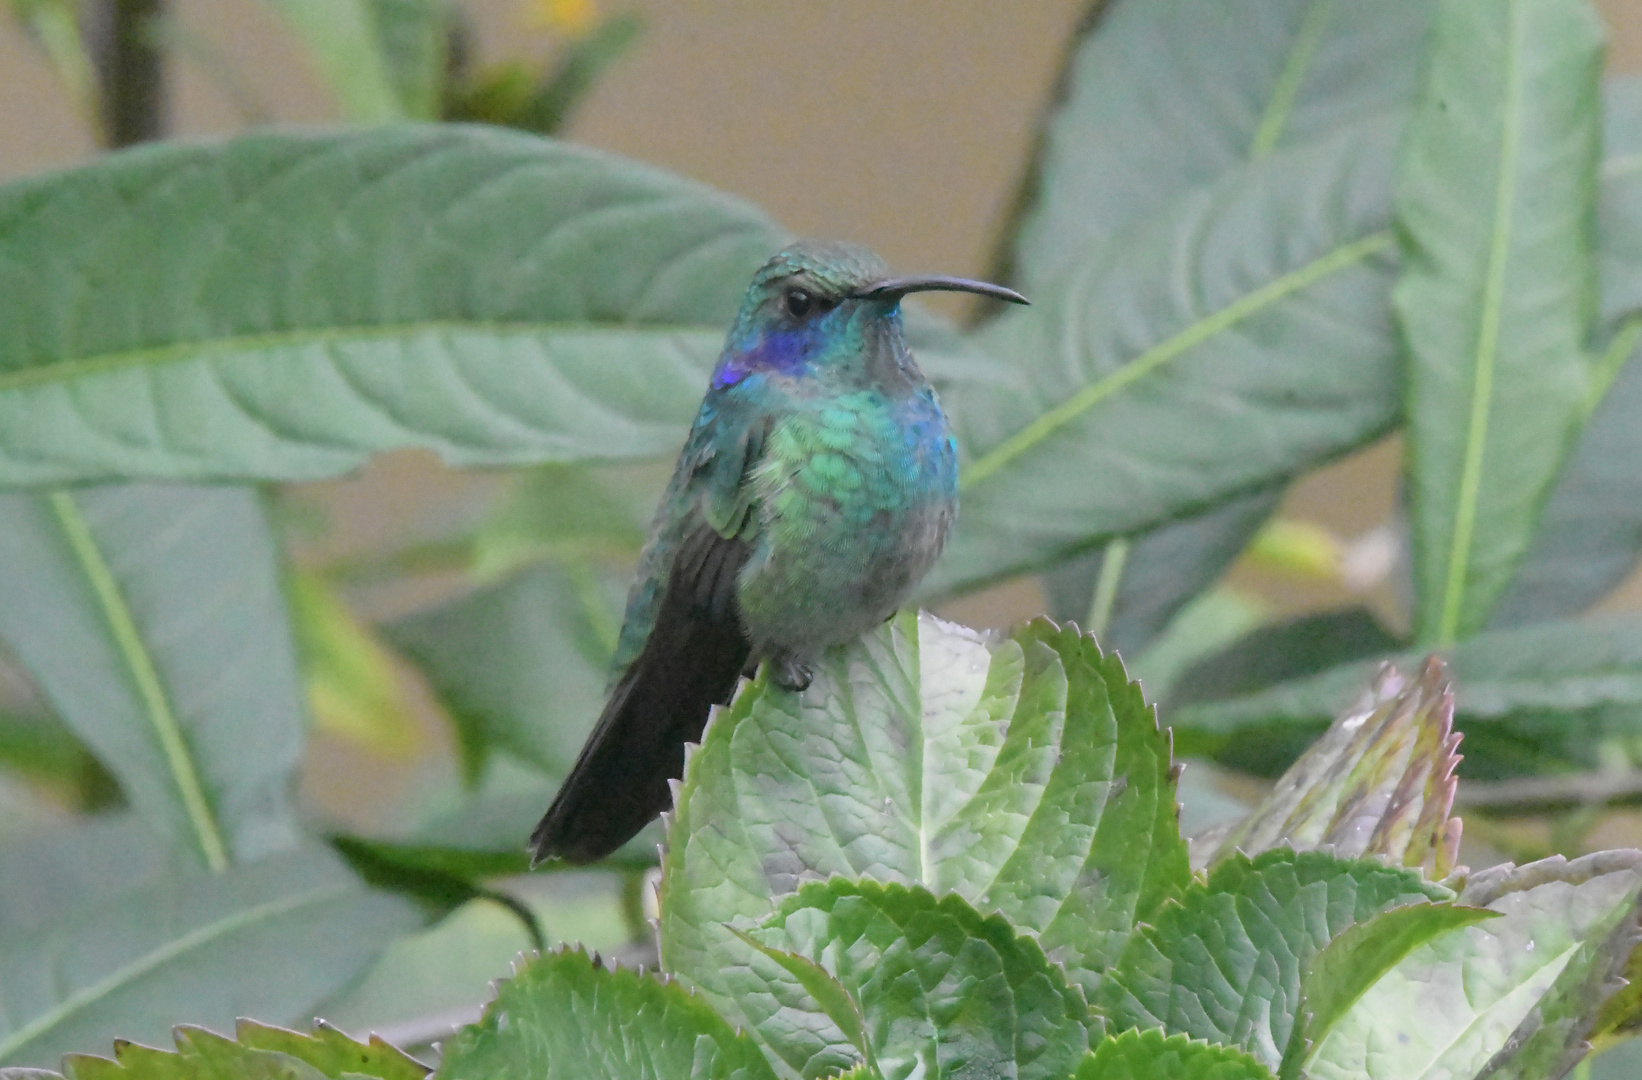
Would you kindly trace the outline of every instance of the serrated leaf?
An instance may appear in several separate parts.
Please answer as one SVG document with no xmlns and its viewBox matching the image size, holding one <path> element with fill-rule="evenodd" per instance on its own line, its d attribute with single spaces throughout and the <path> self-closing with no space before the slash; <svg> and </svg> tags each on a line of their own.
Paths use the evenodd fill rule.
<svg viewBox="0 0 1642 1080">
<path fill-rule="evenodd" d="M 1409 346 L 1409 463 L 1417 638 L 1443 646 L 1480 630 L 1531 541 L 1536 519 L 1582 417 L 1592 375 L 1584 346 L 1599 304 L 1594 254 L 1600 137 L 1599 85 L 1603 36 L 1601 21 L 1586 0 L 1445 0 L 1437 5 L 1423 88 L 1401 151 L 1395 202 L 1405 265 L 1392 299 Z"/>
<path fill-rule="evenodd" d="M 701 747 L 690 754 L 669 827 L 661 899 L 662 963 L 705 993 L 727 1018 L 753 1032 L 795 1073 L 810 1075 L 854 1060 L 843 1034 L 802 1007 L 803 992 L 791 977 L 735 939 L 721 923 L 767 915 L 772 898 L 835 874 L 951 891 L 1039 936 L 1046 951 L 1086 988 L 1117 955 L 1134 924 L 1185 885 L 1190 873 L 1178 831 L 1168 742 L 1115 657 L 1103 657 L 1092 641 L 1039 619 L 1009 639 L 988 638 L 930 617 L 905 613 L 858 643 L 830 654 L 807 693 L 796 697 L 753 682 L 709 723 Z"/>
<path fill-rule="evenodd" d="M 1569 1066 L 1604 997 L 1618 986 L 1610 979 L 1626 952 L 1616 935 L 1634 939 L 1638 892 L 1642 890 L 1642 853 L 1608 852 L 1569 862 L 1558 858 L 1518 868 L 1507 866 L 1472 875 L 1459 902 L 1498 911 L 1503 916 L 1444 936 L 1416 949 L 1370 988 L 1313 1048 L 1306 1062 L 1307 1075 L 1315 1080 L 1421 1080 L 1479 1075 L 1486 1065 L 1490 1077 L 1559 1077 Z"/>
<path fill-rule="evenodd" d="M 1318 137 L 1412 100 L 1419 45 L 1429 18 L 1429 6 L 1419 0 L 1395 0 L 1368 8 L 1322 0 L 1279 0 L 1245 11 L 1207 0 L 1095 4 L 1061 78 L 1061 95 L 1046 122 L 1036 187 L 1028 193 L 1014 258 L 1017 280 L 1030 292 L 1044 291 L 1087 256 L 1094 246 L 1188 190 L 1216 179 L 1228 170 L 1278 148 Z"/>
<path fill-rule="evenodd" d="M 787 949 L 824 968 L 859 1005 L 874 1059 L 886 1080 L 910 1077 L 1010 1076 L 1026 1080 L 1060 1080 L 1080 1062 L 1096 1024 L 1083 996 L 1029 935 L 1019 934 L 1001 915 L 984 918 L 955 894 L 937 898 L 924 888 L 837 879 L 805 884 L 759 925 L 766 946 Z"/>
<path fill-rule="evenodd" d="M 603 705 L 607 663 L 619 628 L 621 594 L 616 579 L 608 572 L 582 564 L 565 567 L 537 565 L 433 609 L 403 617 L 380 628 L 382 638 L 412 661 L 426 676 L 457 725 L 465 772 L 475 781 L 492 751 L 501 750 L 553 776 L 564 776 Z"/>
<path fill-rule="evenodd" d="M 1279 1065 L 1299 1015 L 1302 974 L 1313 958 L 1347 928 L 1393 906 L 1427 900 L 1450 900 L 1453 894 L 1411 872 L 1370 860 L 1352 861 L 1324 853 L 1279 849 L 1251 859 L 1238 855 L 1224 861 L 1203 883 L 1194 885 L 1131 939 L 1121 959 L 1101 985 L 1094 1004 L 1118 1029 L 1160 1027 L 1168 1031 L 1242 1047 L 1273 1070 Z"/>
<path fill-rule="evenodd" d="M 1414 949 L 1448 933 L 1500 915 L 1488 909 L 1451 904 L 1413 903 L 1387 910 L 1354 925 L 1335 937 L 1313 960 L 1301 978 L 1302 1022 L 1295 1025 L 1280 1068 L 1283 1078 L 1299 1077 L 1299 1067 L 1311 1045 L 1315 1045 L 1368 989 Z"/>
<path fill-rule="evenodd" d="M 1297 850 L 1326 849 L 1343 858 L 1382 857 L 1395 864 L 1417 867 L 1433 863 L 1435 878 L 1445 878 L 1453 867 L 1460 837 L 1460 821 L 1449 817 L 1455 791 L 1459 736 L 1452 733 L 1453 694 L 1443 664 L 1429 659 L 1417 679 L 1406 679 L 1389 665 L 1382 667 L 1369 691 L 1302 755 L 1247 818 L 1230 830 L 1208 861 L 1209 866 L 1239 850 L 1248 856 L 1281 847 Z"/>
<path fill-rule="evenodd" d="M 1037 292 L 1030 313 L 996 318 L 977 335 L 983 349 L 1018 366 L 1023 388 L 955 386 L 942 395 L 961 437 L 964 512 L 930 589 L 966 588 L 1051 561 L 1110 536 L 1138 533 L 1294 474 L 1388 429 L 1397 413 L 1396 345 L 1385 301 L 1390 282 L 1389 159 L 1394 123 L 1369 123 L 1235 170 L 1213 185 L 1192 192 L 1110 242 L 1124 257 L 1090 256 L 1049 291 Z"/>
<path fill-rule="evenodd" d="M 298 1080 L 356 1080 L 423 1080 L 430 1070 L 373 1035 L 368 1043 L 359 1043 L 322 1024 L 310 1035 L 241 1019 L 237 1025 L 234 1040 L 197 1027 L 181 1026 L 172 1031 L 175 1053 L 123 1041 L 115 1045 L 112 1058 L 70 1053 L 64 1060 L 64 1080 L 239 1080 L 252 1078 Z"/>
<path fill-rule="evenodd" d="M 741 929 L 730 927 L 732 933 L 792 976 L 826 1016 L 833 1022 L 862 1057 L 861 1067 L 871 1076 L 882 1077 L 872 1043 L 867 1036 L 867 1020 L 854 996 L 832 973 L 815 960 L 801 954 L 769 946 Z"/>
<path fill-rule="evenodd" d="M 759 211 L 710 189 L 604 154 L 492 128 L 387 126 L 352 132 L 258 132 L 217 143 L 162 145 L 114 154 L 77 169 L 0 185 L 0 457 L 0 485 L 114 476 L 315 478 L 347 472 L 376 450 L 422 445 L 461 465 L 646 457 L 676 450 L 750 274 L 783 239 Z M 105 275 L 110 260 L 145 267 L 143 275 Z"/>
<path fill-rule="evenodd" d="M 1611 616 L 1488 632 L 1443 651 L 1455 688 L 1455 723 L 1465 736 L 1468 775 L 1484 778 L 1570 766 L 1596 767 L 1604 740 L 1635 738 L 1638 733 L 1638 705 L 1642 703 L 1642 626 L 1631 616 Z M 1344 665 L 1312 677 L 1295 680 L 1246 697 L 1182 707 L 1168 718 L 1183 753 L 1218 757 L 1234 739 L 1271 730 L 1321 731 L 1331 717 L 1348 707 L 1375 673 L 1375 661 Z M 1395 665 L 1414 669 L 1424 661 L 1422 652 L 1405 652 L 1388 658 Z"/>
<path fill-rule="evenodd" d="M 255 491 L 242 488 L 136 485 L 0 497 L 0 635 L 56 713 L 116 777 L 132 806 L 160 833 L 210 867 L 250 859 L 293 843 L 294 829 L 287 792 L 304 733 L 302 695 L 277 573 L 277 551 Z"/>
<path fill-rule="evenodd" d="M 214 874 L 176 871 L 112 894 L 89 895 L 40 925 L 0 932 L 0 1063 L 44 1065 L 63 1053 L 107 1045 L 116 1038 L 155 1043 L 177 1023 L 199 1023 L 226 1030 L 238 1015 L 254 1013 L 278 1022 L 301 1021 L 313 1006 L 355 978 L 389 940 L 417 926 L 422 918 L 408 902 L 369 890 L 328 852 L 306 848 Z"/>
<path fill-rule="evenodd" d="M 1167 1035 L 1159 1029 L 1141 1030 L 1132 1029 L 1101 1040 L 1095 1045 L 1074 1074 L 1073 1080 L 1244 1080 L 1271 1080 L 1272 1074 L 1257 1060 L 1236 1048 L 1193 1039 L 1185 1035 Z"/>
<path fill-rule="evenodd" d="M 604 970 L 581 951 L 561 951 L 528 961 L 514 977 L 498 986 L 497 996 L 477 1024 L 469 1026 L 447 1043 L 436 1077 L 441 1080 L 599 1080 L 761 1080 L 775 1077 L 754 1041 L 732 1030 L 706 1003 L 676 983 L 624 969 Z"/>
</svg>

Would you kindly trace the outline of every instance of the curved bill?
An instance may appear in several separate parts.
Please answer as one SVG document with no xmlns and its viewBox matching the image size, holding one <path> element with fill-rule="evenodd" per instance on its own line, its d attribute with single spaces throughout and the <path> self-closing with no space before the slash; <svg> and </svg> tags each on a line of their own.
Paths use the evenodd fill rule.
<svg viewBox="0 0 1642 1080">
<path fill-rule="evenodd" d="M 972 293 L 1024 305 L 1030 303 L 1024 296 L 1006 287 L 990 283 L 944 275 L 923 275 L 889 279 L 875 283 L 855 294 L 860 299 L 897 299 L 905 294 L 924 291 L 948 291 Z"/>
</svg>

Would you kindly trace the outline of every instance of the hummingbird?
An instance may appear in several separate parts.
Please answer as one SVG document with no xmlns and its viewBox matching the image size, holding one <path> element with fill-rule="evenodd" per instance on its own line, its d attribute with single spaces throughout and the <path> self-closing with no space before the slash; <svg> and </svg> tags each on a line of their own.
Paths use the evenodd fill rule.
<svg viewBox="0 0 1642 1080">
<path fill-rule="evenodd" d="M 914 361 L 903 334 L 902 298 L 925 290 L 960 291 L 1025 304 L 1027 299 L 1002 286 L 950 276 L 892 276 L 883 260 L 863 247 L 841 242 L 800 241 L 775 254 L 753 276 L 650 529 L 627 604 L 604 711 L 529 843 L 534 862 L 554 858 L 587 863 L 613 852 L 670 804 L 670 781 L 682 777 L 685 743 L 698 742 L 714 705 L 727 705 L 740 679 L 765 664 L 766 678 L 783 691 L 802 692 L 824 650 L 854 639 L 891 617 L 935 561 L 953 522 L 957 504 L 957 446 L 934 391 Z"/>
</svg>

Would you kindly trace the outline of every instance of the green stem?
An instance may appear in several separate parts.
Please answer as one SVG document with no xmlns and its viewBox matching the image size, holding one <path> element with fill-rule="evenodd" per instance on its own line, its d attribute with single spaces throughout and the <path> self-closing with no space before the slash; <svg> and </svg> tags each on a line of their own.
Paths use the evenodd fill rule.
<svg viewBox="0 0 1642 1080">
<path fill-rule="evenodd" d="M 1598 406 L 1621 369 L 1631 356 L 1642 336 L 1642 313 L 1628 318 L 1615 333 L 1607 348 L 1599 359 L 1593 375 L 1590 391 L 1584 409 L 1584 416 L 1588 417 Z"/>
<path fill-rule="evenodd" d="M 66 538 L 96 596 L 112 636 L 126 664 L 162 750 L 206 865 L 216 873 L 230 866 L 226 848 L 178 722 L 153 661 L 118 584 L 72 494 L 57 490 L 48 497 Z"/>
<path fill-rule="evenodd" d="M 1086 629 L 1098 639 L 1104 636 L 1110 622 L 1130 545 L 1126 538 L 1116 538 L 1106 543 Z"/>
<path fill-rule="evenodd" d="M 638 869 L 625 872 L 623 876 L 620 906 L 631 941 L 640 942 L 646 939 L 650 930 L 649 922 L 644 912 L 643 892 L 647 869 Z"/>
<path fill-rule="evenodd" d="M 1310 263 L 1284 275 L 1145 351 L 1139 357 L 1086 387 L 1056 407 L 1051 408 L 967 466 L 963 472 L 960 486 L 966 490 L 984 481 L 1096 405 L 1175 358 L 1268 307 L 1394 245 L 1392 233 L 1382 230 L 1340 247 Z"/>
</svg>

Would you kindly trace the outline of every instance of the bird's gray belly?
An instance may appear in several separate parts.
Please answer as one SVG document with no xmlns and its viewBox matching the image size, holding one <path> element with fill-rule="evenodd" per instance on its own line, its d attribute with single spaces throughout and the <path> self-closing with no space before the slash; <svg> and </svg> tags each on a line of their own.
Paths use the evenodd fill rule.
<svg viewBox="0 0 1642 1080">
<path fill-rule="evenodd" d="M 738 598 L 742 621 L 757 654 L 764 657 L 785 654 L 811 661 L 828 647 L 850 641 L 881 624 L 903 604 L 939 554 L 953 513 L 947 500 L 926 500 L 895 510 L 878 510 L 869 521 L 848 520 L 841 514 L 805 522 L 803 542 L 783 543 L 785 530 L 778 525 L 766 534 L 773 542 L 761 545 L 741 575 Z"/>
</svg>

